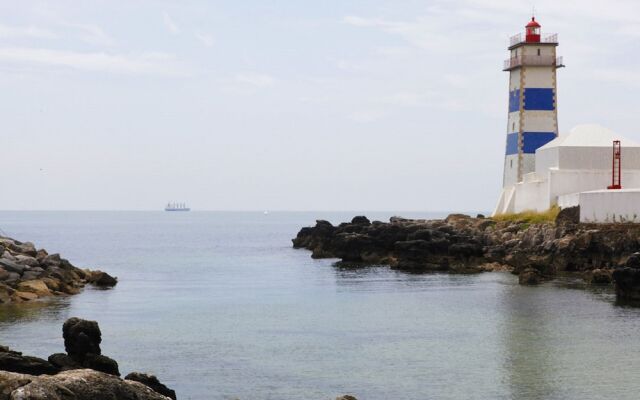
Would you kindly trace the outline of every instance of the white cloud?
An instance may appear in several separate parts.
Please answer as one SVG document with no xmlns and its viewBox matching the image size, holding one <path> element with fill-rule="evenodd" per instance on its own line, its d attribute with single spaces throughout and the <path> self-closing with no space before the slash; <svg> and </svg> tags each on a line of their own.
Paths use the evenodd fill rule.
<svg viewBox="0 0 640 400">
<path fill-rule="evenodd" d="M 267 87 L 275 85 L 276 79 L 270 75 L 255 73 L 240 73 L 235 76 L 235 80 L 236 82 L 250 85 L 258 87 Z"/>
<path fill-rule="evenodd" d="M 64 25 L 74 29 L 78 30 L 80 34 L 79 38 L 86 43 L 103 46 L 111 46 L 115 45 L 115 40 L 103 30 L 103 29 L 96 25 L 90 24 L 86 24 L 64 23 Z"/>
<path fill-rule="evenodd" d="M 189 71 L 183 66 L 176 62 L 172 55 L 161 53 L 145 53 L 136 55 L 112 54 L 101 52 L 84 52 L 66 51 L 38 48 L 0 48 L 0 60 L 4 62 L 22 63 L 32 65 L 73 68 L 79 70 L 125 74 L 159 75 L 168 76 L 184 76 L 189 75 Z"/>
<path fill-rule="evenodd" d="M 56 34 L 49 30 L 33 26 L 11 26 L 0 24 L 0 38 L 17 38 L 24 37 L 28 38 L 47 39 L 54 38 L 58 36 Z"/>
<path fill-rule="evenodd" d="M 170 15 L 165 11 L 164 13 L 163 11 L 163 17 L 164 23 L 167 28 L 172 34 L 176 34 L 180 33 L 180 29 L 176 22 L 172 19 Z"/>
<path fill-rule="evenodd" d="M 456 37 L 460 35 L 457 30 L 452 30 L 450 26 L 446 26 L 446 19 L 438 12 L 419 17 L 412 21 L 400 21 L 381 18 L 367 18 L 355 16 L 348 16 L 343 18 L 343 22 L 356 27 L 377 29 L 397 36 L 414 46 L 425 50 L 446 52 L 458 52 L 460 48 L 464 47 L 465 42 Z"/>
<path fill-rule="evenodd" d="M 214 39 L 212 35 L 206 33 L 196 32 L 194 34 L 195 38 L 199 41 L 206 47 L 212 47 L 214 44 Z"/>
</svg>

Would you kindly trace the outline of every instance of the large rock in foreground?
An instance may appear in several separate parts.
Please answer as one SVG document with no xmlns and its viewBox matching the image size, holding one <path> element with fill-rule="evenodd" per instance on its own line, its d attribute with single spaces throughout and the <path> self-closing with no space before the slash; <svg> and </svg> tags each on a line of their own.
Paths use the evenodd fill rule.
<svg viewBox="0 0 640 400">
<path fill-rule="evenodd" d="M 139 382 L 121 379 L 112 375 L 88 369 L 81 369 L 61 372 L 55 375 L 43 375 L 39 376 L 0 371 L 0 400 L 126 400 L 169 400 L 170 398 L 156 392 L 147 386 Z"/>
<path fill-rule="evenodd" d="M 35 357 L 25 356 L 0 345 L 0 400 L 13 399 L 41 399 L 62 400 L 103 399 L 113 400 L 176 399 L 175 392 L 160 382 L 156 376 L 136 372 L 132 372 L 123 380 L 119 378 L 118 365 L 116 361 L 101 354 L 100 344 L 102 340 L 100 329 L 97 322 L 73 317 L 67 320 L 63 325 L 63 337 L 67 354 L 59 353 L 50 356 L 48 361 Z"/>
</svg>

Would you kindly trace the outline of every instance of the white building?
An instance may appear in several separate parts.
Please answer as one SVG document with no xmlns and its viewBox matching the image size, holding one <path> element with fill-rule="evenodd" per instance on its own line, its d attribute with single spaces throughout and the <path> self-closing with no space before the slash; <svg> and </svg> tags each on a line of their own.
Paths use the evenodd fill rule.
<svg viewBox="0 0 640 400">
<path fill-rule="evenodd" d="M 603 127 L 596 125 L 579 125 L 571 130 L 568 134 L 562 135 L 536 150 L 534 162 L 535 170 L 524 175 L 522 181 L 503 189 L 494 214 L 515 213 L 529 210 L 544 211 L 555 205 L 563 207 L 579 205 L 580 192 L 604 190 L 612 183 L 612 145 L 614 140 L 619 140 L 622 148 L 622 166 L 621 175 L 623 187 L 630 188 L 640 188 L 640 145 Z"/>
</svg>

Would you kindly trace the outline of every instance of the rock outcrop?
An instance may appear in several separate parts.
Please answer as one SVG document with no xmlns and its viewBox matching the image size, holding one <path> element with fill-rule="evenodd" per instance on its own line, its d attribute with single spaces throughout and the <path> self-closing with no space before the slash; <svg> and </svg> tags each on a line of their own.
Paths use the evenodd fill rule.
<svg viewBox="0 0 640 400">
<path fill-rule="evenodd" d="M 36 357 L 26 356 L 19 352 L 11 350 L 8 347 L 0 346 L 0 370 L 26 374 L 38 375 L 47 374 L 54 374 L 60 371 L 59 369 L 48 361 Z"/>
<path fill-rule="evenodd" d="M 61 372 L 55 375 L 42 375 L 38 376 L 0 371 L 0 400 L 125 400 L 168 400 L 169 398 L 136 381 L 122 379 L 111 375 L 89 369 L 80 369 Z"/>
<path fill-rule="evenodd" d="M 116 361 L 101 354 L 100 344 L 102 340 L 98 322 L 71 318 L 63 324 L 63 335 L 66 353 L 51 354 L 48 361 L 36 357 L 26 356 L 0 345 L 0 400 L 11 399 L 40 399 L 63 400 L 104 399 L 133 400 L 176 399 L 175 392 L 160 382 L 156 376 L 132 371 L 125 379 L 119 379 L 118 365 Z"/>
<path fill-rule="evenodd" d="M 65 347 L 67 354 L 59 353 L 54 354 L 49 357 L 49 362 L 57 367 L 61 370 L 66 370 L 84 368 L 88 368 L 117 376 L 121 375 L 116 361 L 101 354 L 100 344 L 102 340 L 101 333 L 97 321 L 90 321 L 77 318 L 70 318 L 63 325 L 63 335 Z"/>
<path fill-rule="evenodd" d="M 93 271 L 77 268 L 58 254 L 48 254 L 44 249 L 38 249 L 31 243 L 27 242 L 23 243 L 13 239 L 0 236 L 0 303 L 31 301 L 40 298 L 51 296 L 76 294 L 88 283 L 103 287 L 115 286 L 117 279 L 102 271 Z"/>
<path fill-rule="evenodd" d="M 460 214 L 453 214 L 442 220 L 413 220 L 394 217 L 387 223 L 376 221 L 371 222 L 364 217 L 356 217 L 350 222 L 334 226 L 327 221 L 319 220 L 314 227 L 302 228 L 293 242 L 293 247 L 311 250 L 313 258 L 338 258 L 345 262 L 368 265 L 384 264 L 396 269 L 414 272 L 444 271 L 455 273 L 465 273 L 492 270 L 510 270 L 519 275 L 521 284 L 536 284 L 553 277 L 560 272 L 582 272 L 591 283 L 602 284 L 615 279 L 619 295 L 640 298 L 640 254 L 634 255 L 640 248 L 640 224 L 577 224 L 578 209 L 571 209 L 560 214 L 557 223 L 530 223 L 526 221 L 498 221 L 486 218 L 474 218 Z"/>
</svg>

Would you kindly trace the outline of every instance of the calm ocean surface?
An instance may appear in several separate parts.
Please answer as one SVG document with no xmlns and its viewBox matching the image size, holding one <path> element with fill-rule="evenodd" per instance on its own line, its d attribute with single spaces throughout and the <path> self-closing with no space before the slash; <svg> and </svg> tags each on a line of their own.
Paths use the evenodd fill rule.
<svg viewBox="0 0 640 400">
<path fill-rule="evenodd" d="M 0 227 L 7 235 L 62 254 L 77 266 L 103 269 L 119 277 L 119 284 L 112 290 L 87 289 L 79 295 L 24 307 L 0 307 L 0 343 L 42 358 L 63 350 L 61 323 L 72 315 L 99 321 L 103 334 L 103 353 L 117 360 L 123 375 L 134 370 L 152 372 L 177 392 L 179 399 L 334 399 L 338 394 L 353 393 L 361 400 L 408 399 L 638 399 L 640 389 L 640 309 L 618 306 L 611 290 L 584 290 L 578 281 L 557 282 L 531 288 L 519 286 L 514 275 L 500 273 L 460 276 L 442 274 L 410 275 L 379 267 L 347 271 L 333 265 L 334 260 L 312 260 L 308 251 L 291 249 L 291 240 L 302 226 L 312 225 L 317 217 L 337 222 L 350 219 L 355 213 L 234 213 L 212 212 L 171 213 L 157 212 L 0 212 Z M 367 213 L 373 219 L 387 220 L 394 213 Z M 434 217 L 434 214 L 402 213 L 408 217 Z"/>
</svg>

